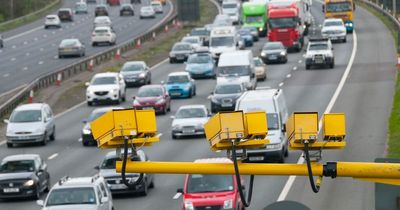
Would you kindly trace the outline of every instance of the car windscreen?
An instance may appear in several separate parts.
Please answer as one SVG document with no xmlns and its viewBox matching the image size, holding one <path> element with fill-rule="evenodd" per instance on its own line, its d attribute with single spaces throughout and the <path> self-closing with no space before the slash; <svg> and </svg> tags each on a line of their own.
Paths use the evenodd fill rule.
<svg viewBox="0 0 400 210">
<path fill-rule="evenodd" d="M 201 64 L 210 63 L 211 61 L 210 56 L 206 55 L 199 55 L 195 56 L 190 56 L 188 59 L 187 63 L 190 64 Z"/>
<path fill-rule="evenodd" d="M 211 40 L 210 46 L 213 47 L 227 46 L 228 47 L 233 46 L 235 44 L 234 41 L 234 37 L 230 36 L 226 36 L 228 37 L 212 37 Z"/>
<path fill-rule="evenodd" d="M 273 50 L 284 49 L 283 45 L 279 43 L 270 43 L 266 44 L 263 48 L 263 50 Z"/>
<path fill-rule="evenodd" d="M 249 26 L 245 26 L 241 28 L 244 29 L 251 31 L 257 31 L 257 29 L 258 28 Z"/>
<path fill-rule="evenodd" d="M 309 46 L 309 50 L 326 50 L 328 49 L 328 45 L 324 43 L 321 43 L 317 44 L 312 44 Z"/>
<path fill-rule="evenodd" d="M 352 7 L 351 2 L 336 2 L 334 3 L 327 3 L 326 6 L 326 11 L 329 12 L 341 12 L 352 11 Z"/>
<path fill-rule="evenodd" d="M 279 128 L 279 121 L 278 114 L 276 113 L 267 113 L 267 120 L 268 130 L 278 130 Z"/>
<path fill-rule="evenodd" d="M 233 176 L 231 175 L 211 175 L 191 174 L 193 175 L 188 175 L 187 190 L 186 188 L 187 193 L 195 193 L 212 192 L 216 192 L 233 191 L 234 189 L 234 183 Z"/>
<path fill-rule="evenodd" d="M 144 69 L 143 65 L 141 64 L 126 64 L 123 66 L 121 71 L 124 72 L 139 71 L 143 71 Z"/>
<path fill-rule="evenodd" d="M 58 14 L 61 15 L 70 15 L 70 12 L 67 10 L 61 10 L 63 11 L 59 11 Z"/>
<path fill-rule="evenodd" d="M 238 34 L 242 36 L 247 35 L 251 35 L 251 32 L 248 30 L 242 30 L 244 29 L 240 30 L 239 29 Z"/>
<path fill-rule="evenodd" d="M 340 21 L 329 21 L 325 22 L 324 26 L 343 26 L 342 22 Z"/>
<path fill-rule="evenodd" d="M 179 109 L 177 113 L 176 114 L 176 119 L 191 118 L 202 118 L 207 116 L 207 115 L 204 109 L 200 108 L 185 108 L 183 109 Z"/>
<path fill-rule="evenodd" d="M 297 20 L 296 22 L 296 18 L 292 17 L 287 17 L 289 18 L 270 18 L 269 20 L 269 24 L 271 28 L 292 28 L 297 26 L 298 22 Z"/>
<path fill-rule="evenodd" d="M 106 113 L 106 111 L 93 111 L 90 115 L 88 121 L 91 122 L 95 120 Z"/>
<path fill-rule="evenodd" d="M 222 8 L 226 9 L 230 9 L 237 8 L 237 4 L 235 3 L 231 4 L 222 4 Z"/>
<path fill-rule="evenodd" d="M 14 111 L 11 116 L 10 118 L 10 122 L 15 123 L 35 122 L 39 122 L 43 119 L 42 118 L 41 110 L 21 110 L 19 111 Z"/>
<path fill-rule="evenodd" d="M 263 16 L 247 16 L 246 18 L 246 22 L 249 23 L 260 23 L 264 22 L 264 20 Z"/>
<path fill-rule="evenodd" d="M 0 173 L 10 173 L 27 172 L 33 172 L 35 168 L 34 161 L 32 160 L 17 160 L 15 161 L 10 161 L 2 163 L 0 167 Z"/>
<path fill-rule="evenodd" d="M 218 67 L 218 76 L 224 77 L 225 76 L 246 76 L 250 75 L 250 70 L 249 66 L 221 66 L 223 67 Z"/>
<path fill-rule="evenodd" d="M 96 199 L 96 195 L 93 187 L 80 187 L 72 188 L 68 187 L 70 188 L 53 189 L 49 195 L 46 204 L 46 206 L 76 205 L 83 204 L 95 204 L 97 203 Z"/>
<path fill-rule="evenodd" d="M 117 157 L 108 157 L 104 159 L 100 166 L 100 169 L 115 169 L 116 167 L 116 161 L 121 161 L 121 159 Z M 131 161 L 141 161 L 139 156 L 135 156 L 130 158 Z"/>
<path fill-rule="evenodd" d="M 191 50 L 191 46 L 188 44 L 180 44 L 178 45 L 174 45 L 174 46 L 172 50 L 173 51 L 187 51 Z"/>
<path fill-rule="evenodd" d="M 138 97 L 158 97 L 163 95 L 163 92 L 161 88 L 140 88 L 138 92 Z"/>
<path fill-rule="evenodd" d="M 199 40 L 194 38 L 185 38 L 181 41 L 188 43 L 193 43 L 196 44 L 194 43 L 199 43 Z"/>
<path fill-rule="evenodd" d="M 176 83 L 187 83 L 189 82 L 189 78 L 185 75 L 176 75 L 172 76 L 169 76 L 168 79 L 167 83 L 171 84 Z"/>
<path fill-rule="evenodd" d="M 242 92 L 241 85 L 239 84 L 228 84 L 226 85 L 218 85 L 215 90 L 215 94 L 235 94 L 240 93 Z"/>
<path fill-rule="evenodd" d="M 92 80 L 91 85 L 110 85 L 117 84 L 117 81 L 115 77 L 97 77 Z"/>
<path fill-rule="evenodd" d="M 208 31 L 204 29 L 194 29 L 191 31 L 191 35 L 194 36 L 207 36 L 209 35 L 209 31 Z"/>
</svg>

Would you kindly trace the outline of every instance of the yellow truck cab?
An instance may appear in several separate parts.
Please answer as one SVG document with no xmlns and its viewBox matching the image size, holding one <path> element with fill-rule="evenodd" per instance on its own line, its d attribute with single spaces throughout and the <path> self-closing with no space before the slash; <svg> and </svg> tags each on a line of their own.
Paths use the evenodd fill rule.
<svg viewBox="0 0 400 210">
<path fill-rule="evenodd" d="M 325 18 L 341 18 L 345 24 L 347 32 L 352 33 L 354 28 L 353 17 L 354 19 L 355 4 L 353 0 L 325 0 L 325 4 L 322 7 L 323 10 L 325 14 Z"/>
</svg>

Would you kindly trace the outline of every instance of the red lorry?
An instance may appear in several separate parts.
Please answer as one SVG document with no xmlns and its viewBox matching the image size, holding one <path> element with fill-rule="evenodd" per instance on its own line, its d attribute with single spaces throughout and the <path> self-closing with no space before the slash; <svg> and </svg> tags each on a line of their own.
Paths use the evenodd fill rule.
<svg viewBox="0 0 400 210">
<path fill-rule="evenodd" d="M 268 26 L 269 30 L 268 35 L 268 41 L 278 41 L 282 42 L 285 47 L 296 51 L 300 51 L 303 46 L 304 42 L 304 37 L 307 33 L 311 15 L 310 16 L 309 10 L 310 6 L 304 1 L 293 0 L 289 1 L 271 1 L 269 5 L 268 12 Z"/>
</svg>

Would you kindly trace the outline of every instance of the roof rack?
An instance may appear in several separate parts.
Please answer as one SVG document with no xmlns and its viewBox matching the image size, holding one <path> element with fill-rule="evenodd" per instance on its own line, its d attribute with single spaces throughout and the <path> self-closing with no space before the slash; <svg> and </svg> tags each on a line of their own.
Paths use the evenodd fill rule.
<svg viewBox="0 0 400 210">
<path fill-rule="evenodd" d="M 65 176 L 61 178 L 58 182 L 59 185 L 63 185 L 66 181 L 70 179 L 70 177 L 69 176 Z"/>
</svg>

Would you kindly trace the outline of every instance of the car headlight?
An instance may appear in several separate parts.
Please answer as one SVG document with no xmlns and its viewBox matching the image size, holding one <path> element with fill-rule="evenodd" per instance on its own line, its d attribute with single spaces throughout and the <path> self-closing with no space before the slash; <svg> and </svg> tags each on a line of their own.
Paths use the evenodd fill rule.
<svg viewBox="0 0 400 210">
<path fill-rule="evenodd" d="M 35 133 L 44 133 L 45 129 L 42 127 L 38 128 L 35 130 Z"/>
<path fill-rule="evenodd" d="M 84 129 L 83 128 L 82 133 L 87 135 L 90 134 L 91 134 L 91 130 L 89 129 Z"/>
<path fill-rule="evenodd" d="M 280 54 L 281 56 L 285 56 L 286 54 L 285 50 L 284 52 L 283 50 Z"/>
<path fill-rule="evenodd" d="M 265 52 L 261 52 L 261 56 L 264 57 L 266 56 L 266 53 Z"/>
<path fill-rule="evenodd" d="M 133 102 L 133 106 L 139 106 L 140 105 L 139 101 L 135 100 Z"/>
<path fill-rule="evenodd" d="M 260 27 L 258 30 L 261 32 L 263 29 Z"/>
<path fill-rule="evenodd" d="M 171 57 L 175 57 L 175 54 L 173 53 L 169 53 L 170 58 Z"/>
<path fill-rule="evenodd" d="M 232 209 L 233 207 L 233 199 L 228 199 L 230 200 L 225 200 L 223 205 L 223 209 Z"/>
<path fill-rule="evenodd" d="M 192 202 L 190 201 L 185 201 L 184 205 L 186 210 L 194 210 L 194 207 Z"/>
<path fill-rule="evenodd" d="M 147 75 L 143 72 L 144 73 L 140 73 L 139 76 L 139 77 L 143 77 L 142 78 L 146 76 Z"/>
<path fill-rule="evenodd" d="M 15 133 L 14 132 L 13 130 L 8 130 L 6 131 L 7 135 L 11 135 Z"/>
<path fill-rule="evenodd" d="M 94 91 L 88 90 L 86 91 L 87 95 L 91 95 L 94 94 Z"/>
<path fill-rule="evenodd" d="M 34 180 L 30 180 L 26 181 L 23 185 L 23 186 L 28 187 L 34 185 L 35 181 L 34 183 Z"/>
<path fill-rule="evenodd" d="M 214 103 L 219 103 L 216 97 L 211 97 L 211 101 Z"/>
<path fill-rule="evenodd" d="M 267 144 L 266 147 L 268 149 L 280 149 L 281 148 L 281 144 Z"/>
<path fill-rule="evenodd" d="M 162 104 L 166 101 L 163 99 L 164 98 L 160 99 L 155 103 L 158 104 Z"/>
<path fill-rule="evenodd" d="M 116 93 L 120 90 L 117 89 L 114 89 L 110 92 L 115 93 Z"/>
<path fill-rule="evenodd" d="M 172 127 L 173 130 L 177 130 L 180 129 L 180 125 L 178 124 L 174 124 Z"/>
<path fill-rule="evenodd" d="M 189 85 L 187 85 L 182 88 L 186 91 L 188 91 L 189 90 L 191 86 Z"/>
</svg>

